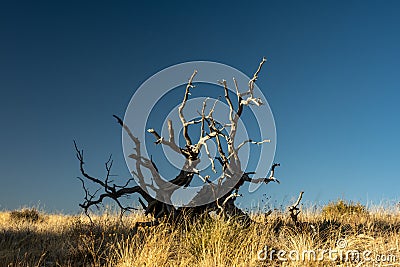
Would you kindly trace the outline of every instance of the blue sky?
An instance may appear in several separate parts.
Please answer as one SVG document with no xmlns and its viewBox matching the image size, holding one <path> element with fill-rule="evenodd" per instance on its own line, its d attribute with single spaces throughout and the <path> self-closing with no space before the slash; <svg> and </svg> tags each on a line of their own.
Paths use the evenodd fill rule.
<svg viewBox="0 0 400 267">
<path fill-rule="evenodd" d="M 207 60 L 225 63 L 251 76 L 262 57 L 266 56 L 268 60 L 257 83 L 268 99 L 275 118 L 278 137 L 276 159 L 283 166 L 276 171 L 282 185 L 269 184 L 240 201 L 247 203 L 256 202 L 265 194 L 275 203 L 280 204 L 296 196 L 300 190 L 305 190 L 304 201 L 316 203 L 325 203 L 340 197 L 364 203 L 398 199 L 400 146 L 399 104 L 400 36 L 400 3 L 396 1 L 293 1 L 225 2 L 203 1 L 199 2 L 67 1 L 0 1 L 0 113 L 2 125 L 0 133 L 1 161 L 0 209 L 12 209 L 24 206 L 39 205 L 50 211 L 76 212 L 83 195 L 79 181 L 75 178 L 79 173 L 72 142 L 74 138 L 85 151 L 88 172 L 100 175 L 110 152 L 115 158 L 114 172 L 123 177 L 129 174 L 123 158 L 121 142 L 121 131 L 111 114 L 123 115 L 133 93 L 150 76 L 168 66 L 191 60 Z"/>
</svg>

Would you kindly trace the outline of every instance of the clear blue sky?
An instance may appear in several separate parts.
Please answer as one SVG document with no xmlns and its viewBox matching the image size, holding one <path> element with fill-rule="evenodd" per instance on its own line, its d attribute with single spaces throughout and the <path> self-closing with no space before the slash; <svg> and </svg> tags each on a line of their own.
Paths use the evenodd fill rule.
<svg viewBox="0 0 400 267">
<path fill-rule="evenodd" d="M 196 2 L 72 1 L 0 1 L 0 114 L 1 118 L 0 145 L 1 151 L 0 170 L 0 209 L 11 209 L 39 204 L 48 210 L 71 212 L 79 211 L 78 205 L 83 196 L 81 185 L 75 177 L 79 175 L 78 163 L 75 157 L 72 140 L 76 139 L 85 152 L 88 171 L 102 175 L 104 162 L 112 152 L 115 160 L 114 173 L 124 176 L 129 174 L 123 159 L 120 128 L 112 118 L 112 114 L 123 116 L 126 107 L 136 88 L 154 73 L 173 64 L 194 60 L 207 60 L 226 63 L 251 76 L 263 55 L 269 58 L 258 82 L 268 100 L 275 117 L 278 138 L 276 159 L 283 166 L 276 171 L 282 185 L 270 184 L 244 199 L 248 203 L 255 201 L 264 193 L 279 204 L 297 195 L 300 190 L 305 190 L 304 201 L 323 203 L 342 197 L 364 203 L 398 199 L 399 190 L 400 134 L 400 79 L 400 1 L 288 1 L 232 2 L 200 1 Z"/>
</svg>

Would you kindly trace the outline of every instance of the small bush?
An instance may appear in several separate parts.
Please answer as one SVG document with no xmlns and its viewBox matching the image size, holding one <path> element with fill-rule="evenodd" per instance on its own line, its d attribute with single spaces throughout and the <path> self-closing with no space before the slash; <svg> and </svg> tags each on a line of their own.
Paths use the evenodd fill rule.
<svg viewBox="0 0 400 267">
<path fill-rule="evenodd" d="M 10 215 L 10 219 L 17 222 L 18 221 L 37 222 L 42 221 L 43 218 L 42 217 L 39 211 L 34 208 L 30 208 L 32 209 L 27 209 L 17 210 L 11 211 Z"/>
<path fill-rule="evenodd" d="M 339 200 L 335 202 L 332 202 L 322 208 L 322 214 L 327 217 L 331 218 L 340 217 L 347 215 L 366 215 L 367 211 L 365 206 L 359 203 L 347 202 L 343 200 Z"/>
</svg>

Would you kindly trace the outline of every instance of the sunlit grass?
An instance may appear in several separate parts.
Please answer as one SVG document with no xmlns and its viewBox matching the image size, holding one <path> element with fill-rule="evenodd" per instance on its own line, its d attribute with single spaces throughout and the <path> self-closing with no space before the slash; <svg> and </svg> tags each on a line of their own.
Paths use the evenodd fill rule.
<svg viewBox="0 0 400 267">
<path fill-rule="evenodd" d="M 151 220 L 140 213 L 126 216 L 121 223 L 117 214 L 106 214 L 93 216 L 93 223 L 84 215 L 74 216 L 39 213 L 40 220 L 31 220 L 7 211 L 0 212 L 0 266 L 220 266 L 396 266 L 400 265 L 400 216 L 396 209 L 388 209 L 378 208 L 365 210 L 360 207 L 359 212 L 341 212 L 331 207 L 329 213 L 317 211 L 303 211 L 300 216 L 301 225 L 295 227 L 286 214 L 274 213 L 266 217 L 261 214 L 253 215 L 254 223 L 247 227 L 235 220 L 210 216 L 205 216 L 195 221 L 184 220 L 173 225 L 163 222 L 155 226 L 136 226 L 136 223 Z M 331 249 L 343 254 L 350 250 L 371 251 L 370 262 L 359 263 L 343 258 L 334 260 L 325 255 L 324 259 L 309 258 L 294 260 L 287 255 L 291 251 L 303 252 L 312 250 L 318 252 Z M 277 253 L 280 249 L 286 252 L 286 262 L 279 258 Z M 378 263 L 376 256 L 386 256 L 386 262 Z M 345 248 L 341 247 L 337 240 L 345 240 Z M 339 207 L 346 207 L 341 202 Z"/>
</svg>

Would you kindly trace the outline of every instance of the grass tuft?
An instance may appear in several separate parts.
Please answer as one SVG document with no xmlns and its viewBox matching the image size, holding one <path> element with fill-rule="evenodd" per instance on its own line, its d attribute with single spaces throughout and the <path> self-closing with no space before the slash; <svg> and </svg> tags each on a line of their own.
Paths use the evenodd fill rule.
<svg viewBox="0 0 400 267">
<path fill-rule="evenodd" d="M 12 212 L 10 214 L 10 219 L 15 222 L 19 222 L 23 221 L 30 222 L 34 223 L 43 220 L 43 218 L 39 211 L 37 209 L 33 208 L 28 209 L 24 208 L 26 209 L 10 211 Z"/>
<path fill-rule="evenodd" d="M 328 218 L 332 219 L 345 216 L 358 215 L 364 216 L 368 214 L 367 210 L 365 206 L 359 203 L 348 202 L 340 199 L 341 200 L 335 201 L 337 202 L 332 202 L 322 208 L 322 214 Z"/>
</svg>

